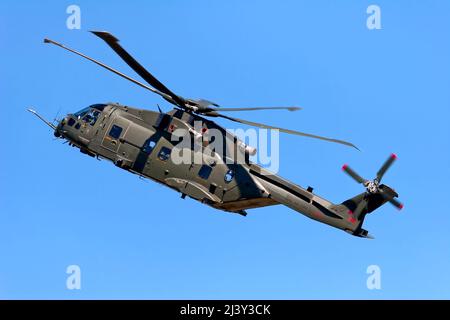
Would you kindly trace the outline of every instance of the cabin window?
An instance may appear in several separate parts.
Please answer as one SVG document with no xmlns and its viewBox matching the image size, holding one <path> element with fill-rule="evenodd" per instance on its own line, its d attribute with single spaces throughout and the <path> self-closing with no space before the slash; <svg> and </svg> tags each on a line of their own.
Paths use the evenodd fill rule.
<svg viewBox="0 0 450 320">
<path fill-rule="evenodd" d="M 76 130 L 80 129 L 81 125 L 82 124 L 78 123 L 75 125 L 75 129 L 78 129 Z"/>
<path fill-rule="evenodd" d="M 208 179 L 212 171 L 212 168 L 210 166 L 206 165 L 202 165 L 198 173 L 198 176 L 205 180 Z"/>
<path fill-rule="evenodd" d="M 166 147 L 162 147 L 158 155 L 158 158 L 163 161 L 165 161 L 169 159 L 171 153 L 171 149 L 170 149 Z"/>
<path fill-rule="evenodd" d="M 116 125 L 113 125 L 109 133 L 109 137 L 110 136 L 116 139 L 118 139 L 119 138 L 121 134 L 123 129 L 120 127 Z"/>
<path fill-rule="evenodd" d="M 142 151 L 148 154 L 150 154 L 156 145 L 156 142 L 152 140 L 147 140 L 144 145 L 142 149 Z"/>
<path fill-rule="evenodd" d="M 213 185 L 212 183 L 209 187 L 209 191 L 212 195 L 213 194 L 216 192 L 217 186 L 217 185 L 213 183 Z"/>
<path fill-rule="evenodd" d="M 76 121 L 72 118 L 69 118 L 68 123 L 67 122 L 68 126 L 73 126 L 74 125 Z"/>
<path fill-rule="evenodd" d="M 232 181 L 234 177 L 234 171 L 230 169 L 231 170 L 228 170 L 224 177 L 225 182 L 228 183 Z"/>
</svg>

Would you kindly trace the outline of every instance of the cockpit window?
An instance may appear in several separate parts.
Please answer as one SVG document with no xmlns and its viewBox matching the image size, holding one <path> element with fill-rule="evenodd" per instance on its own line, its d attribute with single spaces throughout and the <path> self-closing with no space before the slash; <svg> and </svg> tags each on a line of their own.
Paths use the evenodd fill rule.
<svg viewBox="0 0 450 320">
<path fill-rule="evenodd" d="M 73 126 L 74 125 L 76 121 L 72 118 L 69 118 L 68 121 L 68 126 Z"/>
<path fill-rule="evenodd" d="M 94 104 L 81 110 L 73 114 L 78 119 L 80 119 L 87 115 L 89 112 L 91 115 L 91 117 L 94 116 L 93 112 L 99 112 L 97 113 L 97 117 L 100 112 L 102 112 L 107 105 L 105 104 Z M 92 125 L 96 123 L 94 121 L 94 123 Z M 88 122 L 90 121 L 85 121 Z"/>
<path fill-rule="evenodd" d="M 104 109 L 107 105 L 105 104 L 94 104 L 89 107 L 95 109 L 96 109 L 100 111 L 103 111 Z"/>
<path fill-rule="evenodd" d="M 95 125 L 96 122 L 100 114 L 100 111 L 94 109 L 90 109 L 88 113 L 83 117 L 83 121 L 90 124 L 91 126 Z"/>
<path fill-rule="evenodd" d="M 90 108 L 88 107 L 85 108 L 75 113 L 74 116 L 78 119 L 80 119 L 89 112 Z"/>
</svg>

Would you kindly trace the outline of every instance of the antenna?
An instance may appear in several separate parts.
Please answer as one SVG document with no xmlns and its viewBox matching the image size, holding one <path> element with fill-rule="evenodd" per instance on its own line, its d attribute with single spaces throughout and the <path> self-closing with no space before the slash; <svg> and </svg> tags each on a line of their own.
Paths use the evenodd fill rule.
<svg viewBox="0 0 450 320">
<path fill-rule="evenodd" d="M 40 115 L 34 110 L 30 108 L 29 108 L 26 110 L 33 114 L 46 124 L 54 130 L 56 130 L 56 126 L 50 122 L 48 121 Z"/>
</svg>

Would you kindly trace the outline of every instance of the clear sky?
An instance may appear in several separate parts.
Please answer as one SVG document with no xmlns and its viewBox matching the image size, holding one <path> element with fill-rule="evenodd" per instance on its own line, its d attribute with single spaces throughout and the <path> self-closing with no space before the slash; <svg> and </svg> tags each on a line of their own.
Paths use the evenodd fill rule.
<svg viewBox="0 0 450 320">
<path fill-rule="evenodd" d="M 0 205 L 0 298 L 55 298 L 59 299 L 98 298 L 182 298 L 353 299 L 450 298 L 450 212 L 448 208 L 450 169 L 450 3 L 446 1 L 205 1 L 7 1 L 0 1 L 0 106 L 1 110 Z M 183 200 L 172 190 L 117 169 L 110 162 L 94 160 L 53 138 L 52 131 L 24 110 L 31 106 L 50 119 L 94 103 L 111 101 L 155 110 L 157 102 L 166 111 L 171 109 L 162 99 L 82 59 L 41 42 L 45 36 L 78 49 L 134 77 L 133 73 L 106 45 L 87 30 L 107 30 L 115 34 L 127 49 L 172 90 L 186 97 L 203 97 L 225 106 L 298 105 L 305 109 L 296 113 L 278 112 L 241 113 L 239 117 L 348 140 L 360 146 L 361 152 L 343 146 L 281 134 L 280 175 L 303 186 L 313 185 L 316 193 L 338 203 L 363 190 L 340 170 L 345 162 L 370 179 L 392 151 L 399 157 L 383 181 L 396 189 L 406 206 L 402 212 L 387 204 L 366 218 L 365 226 L 377 239 L 360 239 L 311 220 L 281 205 L 249 211 L 247 218 L 214 210 L 189 199 Z M 66 289 L 66 267 L 75 264 L 81 267 L 81 290 Z M 81 9 L 81 30 L 68 30 L 66 7 L 76 3 Z M 381 30 L 368 30 L 366 7 L 376 3 L 381 9 Z M 381 268 L 381 290 L 369 290 L 366 285 L 367 267 L 374 264 Z M 237 128 L 234 124 L 224 121 L 223 126 Z"/>
</svg>

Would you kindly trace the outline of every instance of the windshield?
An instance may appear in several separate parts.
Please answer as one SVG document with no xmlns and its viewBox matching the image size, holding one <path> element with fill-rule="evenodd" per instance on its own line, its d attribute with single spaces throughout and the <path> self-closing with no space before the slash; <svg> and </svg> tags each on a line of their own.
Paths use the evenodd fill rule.
<svg viewBox="0 0 450 320">
<path fill-rule="evenodd" d="M 90 108 L 91 107 L 87 107 L 75 113 L 74 114 L 75 117 L 79 119 L 83 117 L 83 116 L 89 112 Z"/>
<path fill-rule="evenodd" d="M 79 111 L 73 114 L 78 120 L 81 119 L 86 123 L 88 123 L 92 126 L 95 124 L 99 116 L 103 110 L 107 105 L 103 104 L 94 104 Z"/>
</svg>

